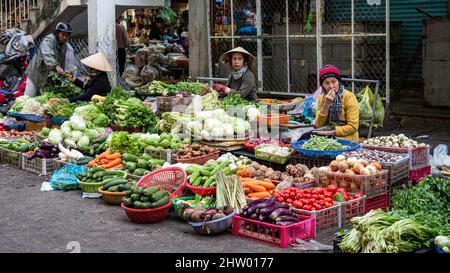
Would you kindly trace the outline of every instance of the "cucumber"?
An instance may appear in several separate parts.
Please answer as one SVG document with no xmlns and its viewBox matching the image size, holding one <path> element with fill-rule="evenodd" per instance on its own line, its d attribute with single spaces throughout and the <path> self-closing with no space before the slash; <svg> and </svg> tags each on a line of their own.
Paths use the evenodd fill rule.
<svg viewBox="0 0 450 273">
<path fill-rule="evenodd" d="M 95 167 L 90 170 L 91 173 L 95 173 L 100 171 L 104 171 L 104 169 L 100 167 Z"/>
<path fill-rule="evenodd" d="M 141 195 L 143 194 L 144 188 L 140 187 L 132 187 L 132 189 L 131 189 L 133 193 Z"/>
<path fill-rule="evenodd" d="M 142 209 L 148 209 L 152 208 L 152 203 L 148 202 L 143 202 L 142 205 Z"/>
<path fill-rule="evenodd" d="M 154 193 L 155 193 L 161 190 L 160 189 L 160 188 L 156 186 L 154 186 L 149 188 L 148 188 L 143 191 L 143 195 L 149 197 Z"/>
<path fill-rule="evenodd" d="M 142 206 L 142 202 L 138 201 L 134 201 L 133 206 L 134 208 L 138 209 L 142 209 L 143 207 Z"/>
<path fill-rule="evenodd" d="M 140 201 L 143 202 L 149 202 L 150 201 L 150 197 L 142 196 L 141 195 Z"/>
<path fill-rule="evenodd" d="M 132 187 L 132 184 L 124 184 L 120 185 L 122 186 L 122 191 L 130 191 Z"/>
<path fill-rule="evenodd" d="M 147 169 L 139 168 L 137 168 L 133 173 L 133 175 L 139 176 L 143 176 L 146 171 L 148 171 Z"/>
<path fill-rule="evenodd" d="M 86 177 L 90 178 L 93 177 L 93 173 L 92 172 L 88 172 L 86 175 Z"/>
<path fill-rule="evenodd" d="M 165 205 L 170 202 L 170 198 L 167 194 L 166 196 L 164 196 L 157 201 L 156 201 L 151 204 L 151 208 L 157 208 Z"/>
<path fill-rule="evenodd" d="M 139 159 L 137 156 L 127 153 L 124 153 L 122 156 L 122 160 L 126 162 L 130 162 L 137 163 Z"/>
<path fill-rule="evenodd" d="M 105 142 L 107 140 L 108 136 L 104 136 L 99 138 L 92 140 L 94 141 L 90 141 L 94 144 L 98 144 L 97 143 L 99 144 Z"/>
<path fill-rule="evenodd" d="M 102 177 L 106 175 L 106 171 L 97 171 L 99 172 L 94 172 L 96 173 L 92 176 L 95 178 Z"/>
<path fill-rule="evenodd" d="M 119 185 L 128 183 L 128 181 L 124 179 L 118 179 L 114 180 L 105 184 L 104 186 L 103 184 L 103 189 L 106 190 L 108 190 L 110 187 L 117 186 Z"/>
<path fill-rule="evenodd" d="M 139 168 L 143 169 L 147 169 L 147 161 L 143 159 L 139 159 L 136 165 L 139 170 Z"/>
<path fill-rule="evenodd" d="M 127 190 L 126 192 L 125 190 L 125 197 L 130 198 L 132 194 L 133 194 L 131 190 Z"/>
<path fill-rule="evenodd" d="M 201 170 L 200 173 L 202 176 L 210 177 L 211 175 L 211 173 L 209 171 L 205 170 Z"/>
<path fill-rule="evenodd" d="M 146 153 L 144 153 L 141 157 L 141 159 L 143 159 L 147 161 L 153 159 L 152 156 Z"/>
<path fill-rule="evenodd" d="M 131 200 L 134 202 L 140 200 L 140 195 L 138 194 L 132 194 L 131 196 Z"/>
<path fill-rule="evenodd" d="M 119 192 L 119 186 L 113 186 L 111 187 L 106 191 L 111 192 Z"/>
<path fill-rule="evenodd" d="M 105 171 L 104 177 L 106 175 L 110 175 L 121 176 L 121 177 L 123 176 L 123 172 L 121 171 L 107 170 L 109 171 Z"/>
<path fill-rule="evenodd" d="M 165 190 L 161 190 L 157 192 L 152 194 L 150 197 L 150 199 L 154 202 L 155 202 L 167 195 L 169 195 L 169 193 Z"/>
<path fill-rule="evenodd" d="M 132 202 L 131 198 L 127 197 L 123 197 L 125 198 L 122 198 L 122 203 L 127 207 L 132 207 L 133 205 L 133 200 Z"/>
</svg>

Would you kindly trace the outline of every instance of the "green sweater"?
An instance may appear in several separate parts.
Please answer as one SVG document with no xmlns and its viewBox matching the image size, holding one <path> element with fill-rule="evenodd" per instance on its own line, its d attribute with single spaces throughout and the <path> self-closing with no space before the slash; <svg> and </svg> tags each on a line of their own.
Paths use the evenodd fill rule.
<svg viewBox="0 0 450 273">
<path fill-rule="evenodd" d="M 234 79 L 232 75 L 231 74 L 228 80 L 227 86 L 231 89 L 230 94 L 240 94 L 242 98 L 247 100 L 250 101 L 255 101 L 258 99 L 257 92 L 257 84 L 256 79 L 253 73 L 249 69 L 240 79 L 236 80 Z"/>
</svg>

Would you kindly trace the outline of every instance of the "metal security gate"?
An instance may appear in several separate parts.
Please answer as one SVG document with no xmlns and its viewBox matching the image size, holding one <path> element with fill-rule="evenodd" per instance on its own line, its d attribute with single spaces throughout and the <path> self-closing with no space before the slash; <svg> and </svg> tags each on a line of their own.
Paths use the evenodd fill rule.
<svg viewBox="0 0 450 273">
<path fill-rule="evenodd" d="M 313 93 L 318 86 L 318 71 L 323 64 L 335 64 L 340 70 L 344 77 L 376 80 L 380 80 L 380 94 L 389 104 L 389 0 L 337 0 L 331 1 L 315 0 L 206 0 L 208 5 L 209 77 L 218 78 L 227 78 L 230 70 L 219 61 L 221 54 L 237 46 L 242 46 L 258 59 L 251 69 L 257 75 L 259 92 L 275 94 L 288 94 L 304 96 Z M 346 87 L 358 92 L 363 86 L 352 85 Z"/>
</svg>

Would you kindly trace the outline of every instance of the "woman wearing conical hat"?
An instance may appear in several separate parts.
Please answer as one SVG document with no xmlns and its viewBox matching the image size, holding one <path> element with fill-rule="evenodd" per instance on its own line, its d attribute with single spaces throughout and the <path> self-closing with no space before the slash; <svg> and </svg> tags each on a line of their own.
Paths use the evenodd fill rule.
<svg viewBox="0 0 450 273">
<path fill-rule="evenodd" d="M 83 81 L 79 79 L 74 77 L 70 74 L 66 74 L 67 79 L 83 90 L 83 92 L 81 95 L 69 98 L 69 102 L 86 101 L 90 101 L 94 95 L 105 96 L 111 91 L 111 86 L 108 77 L 107 72 L 112 72 L 112 67 L 105 56 L 101 53 L 97 53 L 86 58 L 80 61 L 85 65 L 90 68 L 90 76 L 87 80 Z"/>
<path fill-rule="evenodd" d="M 231 74 L 228 79 L 227 85 L 216 84 L 212 87 L 218 92 L 226 94 L 240 94 L 242 98 L 243 98 L 249 101 L 254 101 L 258 99 L 257 94 L 257 85 L 256 78 L 250 68 L 256 58 L 242 47 L 238 47 L 229 51 L 222 55 L 220 59 L 222 62 L 231 66 L 232 70 Z"/>
</svg>

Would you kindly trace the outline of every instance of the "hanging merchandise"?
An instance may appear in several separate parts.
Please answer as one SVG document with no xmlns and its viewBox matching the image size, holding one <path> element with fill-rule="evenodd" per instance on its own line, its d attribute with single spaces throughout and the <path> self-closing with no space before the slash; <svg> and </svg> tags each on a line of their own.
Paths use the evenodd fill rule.
<svg viewBox="0 0 450 273">
<path fill-rule="evenodd" d="M 369 123 L 373 115 L 372 106 L 371 106 L 369 90 L 370 90 L 367 85 L 362 91 L 357 94 L 357 98 L 359 103 L 359 108 L 360 112 L 359 117 L 361 126 L 369 126 Z"/>
</svg>

